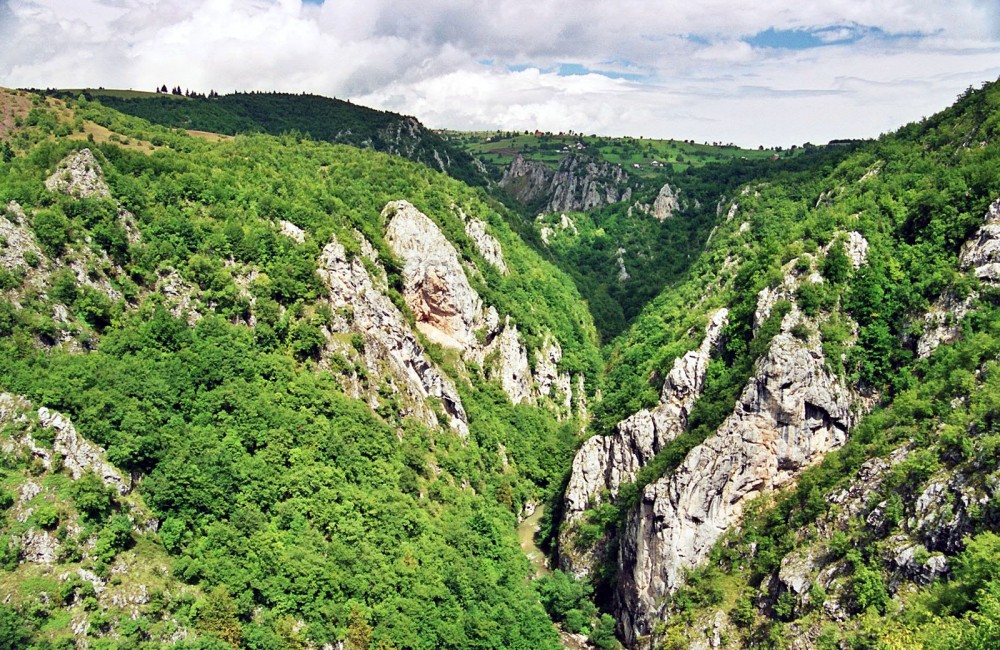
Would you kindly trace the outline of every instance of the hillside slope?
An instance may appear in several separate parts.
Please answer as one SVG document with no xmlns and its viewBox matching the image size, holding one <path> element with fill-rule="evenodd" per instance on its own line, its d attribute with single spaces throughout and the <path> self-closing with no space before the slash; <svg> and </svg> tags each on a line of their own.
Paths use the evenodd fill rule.
<svg viewBox="0 0 1000 650">
<path fill-rule="evenodd" d="M 423 126 L 416 118 L 370 108 L 339 99 L 307 94 L 269 93 L 262 92 L 238 93 L 209 97 L 148 94 L 125 94 L 115 91 L 87 89 L 81 91 L 54 91 L 54 96 L 75 99 L 80 93 L 118 111 L 164 126 L 230 135 L 253 133 L 281 134 L 296 133 L 318 140 L 349 145 L 399 155 L 450 175 L 471 185 L 486 185 L 486 179 L 471 157 Z"/>
<path fill-rule="evenodd" d="M 0 291 L 0 387 L 20 409 L 4 416 L 3 438 L 23 442 L 26 427 L 38 444 L 3 444 L 3 498 L 0 628 L 26 647 L 87 643 L 93 646 L 270 647 L 557 648 L 558 636 L 528 581 L 532 572 L 514 534 L 518 516 L 557 488 L 601 379 L 594 326 L 571 281 L 520 241 L 483 193 L 402 158 L 300 138 L 253 135 L 214 142 L 148 123 L 86 100 L 59 101 L 5 90 L 0 98 L 14 118 L 1 135 L 12 153 L 0 166 Z M 77 513 L 90 507 L 58 445 L 33 422 L 55 411 L 127 481 L 138 506 L 115 497 L 83 524 Z M 142 598 L 126 606 L 87 596 L 107 581 Z M 167 575 L 115 568 L 130 558 Z M 61 550 L 95 540 L 97 552 Z M 26 496 L 25 485 L 42 483 L 42 496 Z M 54 552 L 34 553 L 41 538 Z"/>
<path fill-rule="evenodd" d="M 610 350 L 604 400 L 595 409 L 595 435 L 579 451 L 551 532 L 562 569 L 594 583 L 599 599 L 615 611 L 623 640 L 634 647 L 989 647 L 995 631 L 995 577 L 983 567 L 995 564 L 997 517 L 990 458 L 996 346 L 996 203 L 1000 193 L 1000 86 L 988 84 L 934 117 L 862 146 L 826 173 L 791 174 L 750 183 L 721 210 L 725 216 L 685 281 L 654 300 Z"/>
</svg>

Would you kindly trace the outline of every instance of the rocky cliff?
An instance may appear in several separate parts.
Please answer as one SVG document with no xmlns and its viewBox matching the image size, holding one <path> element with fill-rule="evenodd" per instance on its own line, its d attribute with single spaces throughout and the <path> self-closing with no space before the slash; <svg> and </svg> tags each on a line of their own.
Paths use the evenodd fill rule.
<svg viewBox="0 0 1000 650">
<path fill-rule="evenodd" d="M 624 635 L 629 642 L 650 633 L 662 598 L 680 586 L 684 571 L 700 564 L 721 535 L 738 521 L 750 500 L 792 481 L 803 468 L 820 460 L 824 454 L 843 444 L 855 418 L 851 393 L 825 366 L 821 350 L 788 334 L 778 333 L 741 396 L 735 410 L 714 436 L 693 449 L 675 472 L 644 488 L 641 503 L 627 518 L 619 551 L 620 576 L 616 593 L 617 610 Z"/>
<path fill-rule="evenodd" d="M 728 310 L 724 308 L 712 314 L 706 327 L 704 339 L 698 348 L 676 359 L 664 383 L 659 404 L 652 409 L 640 411 L 620 423 L 609 436 L 594 436 L 586 441 L 575 456 L 569 480 L 564 495 L 564 523 L 560 536 L 560 567 L 579 576 L 587 575 L 593 568 L 594 554 L 590 548 L 582 553 L 574 545 L 574 525 L 588 509 L 597 506 L 603 498 L 614 498 L 622 484 L 634 480 L 638 471 L 644 466 L 670 441 L 685 430 L 690 409 L 701 393 L 709 360 L 727 321 Z"/>
<path fill-rule="evenodd" d="M 411 331 L 403 315 L 387 296 L 375 286 L 366 268 L 358 258 L 349 259 L 343 246 L 335 239 L 325 246 L 321 255 L 319 273 L 328 287 L 330 305 L 341 314 L 331 325 L 333 332 L 355 333 L 362 337 L 361 354 L 369 371 L 376 376 L 389 379 L 391 386 L 408 397 L 402 414 L 415 416 L 432 426 L 437 426 L 437 416 L 426 400 L 428 396 L 440 399 L 448 416 L 450 427 L 463 436 L 468 434 L 468 424 L 463 405 L 452 381 L 444 375 L 438 367 L 426 357 L 424 349 Z M 334 353 L 340 350 L 329 342 L 327 349 Z"/>
<path fill-rule="evenodd" d="M 568 211 L 580 211 L 628 200 L 632 194 L 628 174 L 618 165 L 571 154 L 563 159 L 555 170 L 540 162 L 527 160 L 517 155 L 505 171 L 500 183 L 517 201 L 533 209 L 548 213 Z"/>
<path fill-rule="evenodd" d="M 463 261 L 455 248 L 433 221 L 407 201 L 399 200 L 387 204 L 381 215 L 386 221 L 386 242 L 403 263 L 404 299 L 414 315 L 417 327 L 430 341 L 458 351 L 463 357 L 483 367 L 487 377 L 497 378 L 512 402 L 545 403 L 556 409 L 561 417 L 573 413 L 573 384 L 570 374 L 559 369 L 562 353 L 561 343 L 549 334 L 545 335 L 540 347 L 534 351 L 535 363 L 532 373 L 527 350 L 516 325 L 505 314 L 503 324 L 495 307 L 485 304 L 469 282 L 467 271 L 479 273 L 472 261 Z M 465 222 L 467 231 L 472 230 L 474 242 L 486 261 L 503 273 L 506 269 L 499 243 L 487 233 L 485 223 L 459 211 Z"/>
</svg>

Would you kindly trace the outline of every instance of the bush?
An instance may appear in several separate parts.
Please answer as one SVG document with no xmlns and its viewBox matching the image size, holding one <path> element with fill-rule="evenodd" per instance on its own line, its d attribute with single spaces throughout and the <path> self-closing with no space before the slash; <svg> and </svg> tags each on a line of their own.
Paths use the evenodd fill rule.
<svg viewBox="0 0 1000 650">
<path fill-rule="evenodd" d="M 81 476 L 73 485 L 73 497 L 78 509 L 84 513 L 93 520 L 100 520 L 109 512 L 112 504 L 112 492 L 94 472 L 88 471 Z"/>
<path fill-rule="evenodd" d="M 53 209 L 46 209 L 38 212 L 34 218 L 33 228 L 37 239 L 48 254 L 54 257 L 59 255 L 70 239 L 70 223 L 62 213 Z"/>
</svg>

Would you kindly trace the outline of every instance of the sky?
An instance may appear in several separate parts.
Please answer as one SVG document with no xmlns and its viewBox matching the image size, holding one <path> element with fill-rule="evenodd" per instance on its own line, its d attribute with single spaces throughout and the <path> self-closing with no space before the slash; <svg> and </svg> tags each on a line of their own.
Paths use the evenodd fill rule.
<svg viewBox="0 0 1000 650">
<path fill-rule="evenodd" d="M 10 87 L 97 87 L 151 90 L 164 84 L 200 91 L 275 90 L 326 95 L 416 116 L 431 128 L 569 131 L 769 146 L 824 142 L 837 138 L 873 137 L 944 109 L 966 88 L 1000 78 L 1000 0 L 544 0 L 0 0 L 0 85 Z"/>
</svg>

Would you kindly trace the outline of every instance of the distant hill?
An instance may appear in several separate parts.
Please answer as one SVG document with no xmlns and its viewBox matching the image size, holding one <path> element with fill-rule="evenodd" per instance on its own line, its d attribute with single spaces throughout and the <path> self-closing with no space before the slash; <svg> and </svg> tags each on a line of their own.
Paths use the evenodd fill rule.
<svg viewBox="0 0 1000 650">
<path fill-rule="evenodd" d="M 164 126 L 232 135 L 243 133 L 263 133 L 275 135 L 296 131 L 317 140 L 345 144 L 395 154 L 426 165 L 472 185 L 486 185 L 486 178 L 477 168 L 471 156 L 425 127 L 414 117 L 370 108 L 342 100 L 315 95 L 264 92 L 238 93 L 208 97 L 98 89 L 49 91 L 49 95 L 77 97 L 81 93 L 111 108 Z"/>
</svg>

